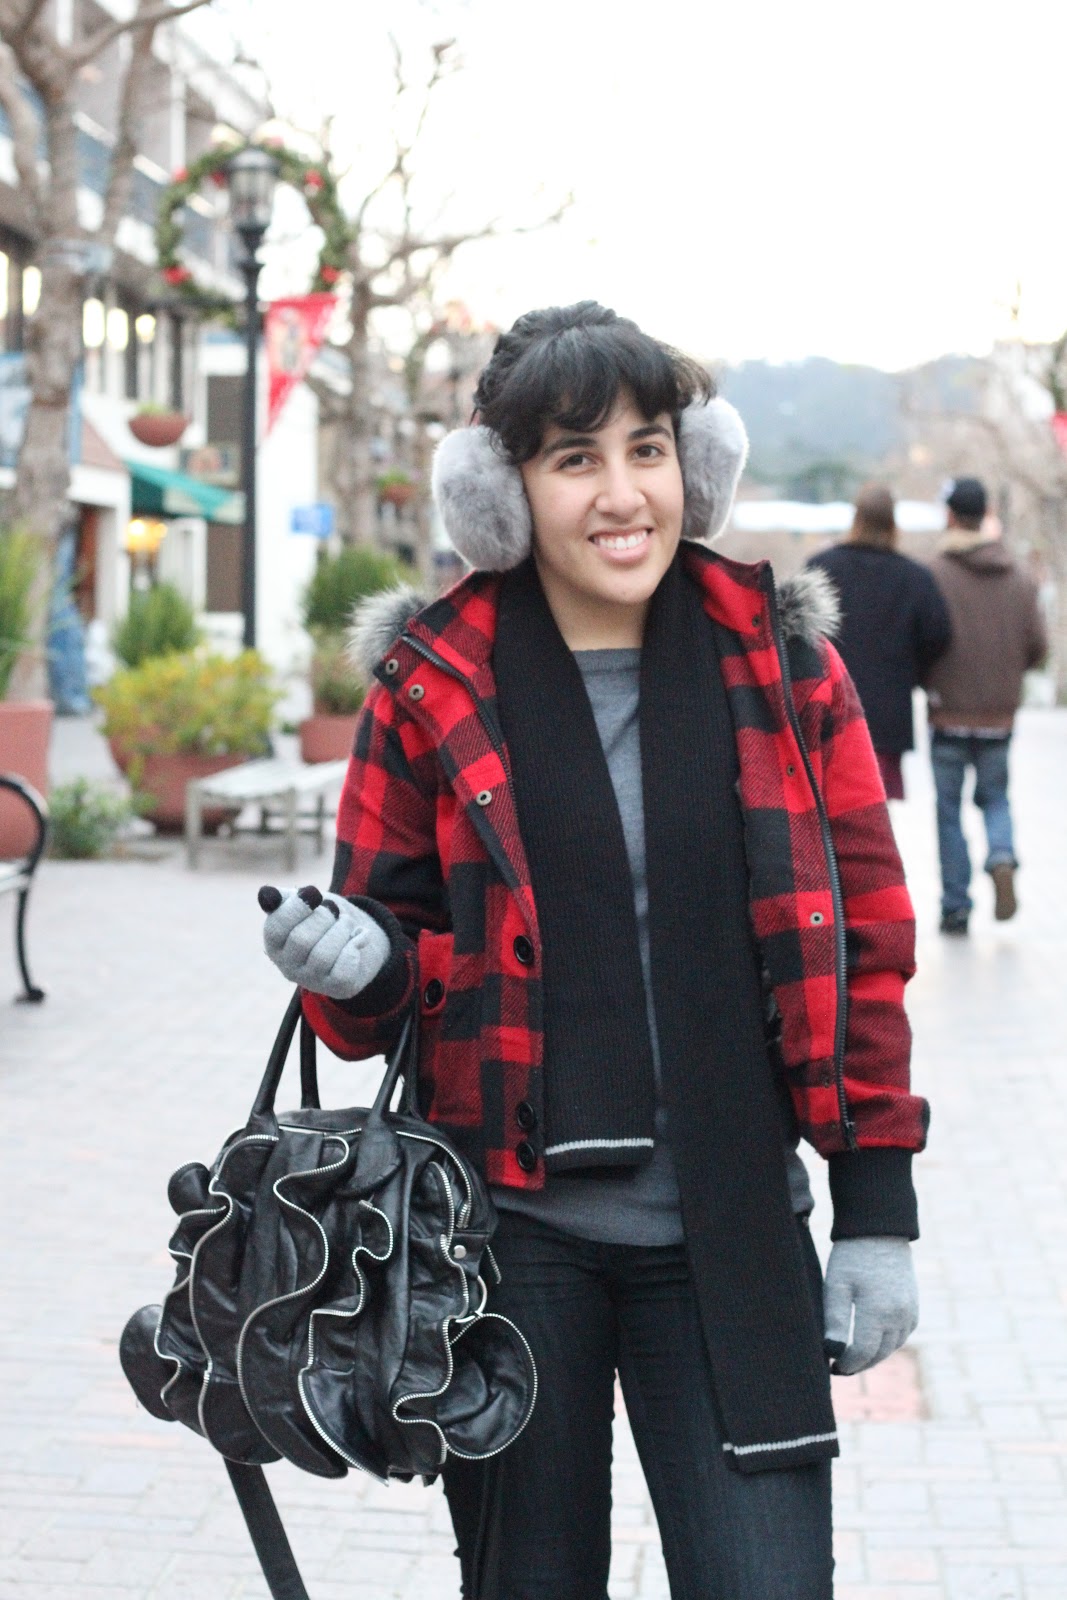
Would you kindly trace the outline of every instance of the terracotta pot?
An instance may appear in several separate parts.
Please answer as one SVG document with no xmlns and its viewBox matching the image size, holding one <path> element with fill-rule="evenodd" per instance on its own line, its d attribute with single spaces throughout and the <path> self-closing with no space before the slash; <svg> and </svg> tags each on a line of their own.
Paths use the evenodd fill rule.
<svg viewBox="0 0 1067 1600">
<path fill-rule="evenodd" d="M 152 413 L 134 415 L 128 422 L 129 430 L 139 442 L 149 447 L 160 448 L 175 445 L 185 432 L 189 419 L 179 412 Z"/>
<path fill-rule="evenodd" d="M 416 489 L 415 484 L 397 482 L 385 485 L 379 492 L 379 499 L 383 502 L 392 504 L 399 508 L 408 504 L 415 497 Z"/>
<path fill-rule="evenodd" d="M 186 784 L 191 780 L 208 776 L 241 764 L 251 758 L 242 754 L 207 756 L 188 753 L 154 754 L 146 756 L 138 789 L 155 802 L 145 814 L 161 834 L 179 832 L 184 828 Z M 233 807 L 215 806 L 205 808 L 203 815 L 203 832 L 214 833 L 223 821 L 235 814 Z"/>
<path fill-rule="evenodd" d="M 0 703 L 0 771 L 12 773 L 25 779 L 44 796 L 48 792 L 48 752 L 53 713 L 52 701 L 33 701 Z M 24 804 L 11 793 L 0 793 L 0 859 L 14 860 L 28 853 L 36 840 L 36 827 Z"/>
<path fill-rule="evenodd" d="M 352 751 L 358 714 L 346 715 L 336 715 L 317 713 L 302 721 L 299 726 L 301 756 L 304 762 L 309 764 L 348 758 Z"/>
</svg>

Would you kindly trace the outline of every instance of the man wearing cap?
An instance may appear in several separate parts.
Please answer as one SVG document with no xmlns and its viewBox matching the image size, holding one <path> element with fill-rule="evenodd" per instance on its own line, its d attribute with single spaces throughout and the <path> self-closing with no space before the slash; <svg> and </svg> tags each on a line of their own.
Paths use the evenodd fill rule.
<svg viewBox="0 0 1067 1600">
<path fill-rule="evenodd" d="M 954 481 L 946 498 L 947 531 L 931 570 L 948 606 L 952 627 L 952 643 L 929 672 L 927 682 L 942 884 L 941 932 L 966 936 L 973 902 L 970 895 L 971 863 L 961 824 L 962 789 L 968 766 L 975 770 L 974 800 L 983 813 L 987 837 L 986 869 L 994 883 L 996 920 L 1009 920 L 1018 909 L 1013 879 L 1017 863 L 1008 794 L 1008 753 L 1015 712 L 1020 702 L 1024 672 L 1042 663 L 1048 647 L 1036 586 L 1005 549 L 997 520 L 987 517 L 987 494 L 979 479 L 964 476 Z"/>
</svg>

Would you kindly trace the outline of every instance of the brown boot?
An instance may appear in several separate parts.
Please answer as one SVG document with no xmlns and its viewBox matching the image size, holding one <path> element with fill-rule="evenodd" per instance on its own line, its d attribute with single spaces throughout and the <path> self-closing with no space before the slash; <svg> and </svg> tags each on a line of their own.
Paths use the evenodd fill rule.
<svg viewBox="0 0 1067 1600">
<path fill-rule="evenodd" d="M 1016 914 L 1017 906 L 1014 884 L 1014 867 L 1009 861 L 992 866 L 991 871 L 995 892 L 994 916 L 997 921 L 1008 921 Z"/>
</svg>

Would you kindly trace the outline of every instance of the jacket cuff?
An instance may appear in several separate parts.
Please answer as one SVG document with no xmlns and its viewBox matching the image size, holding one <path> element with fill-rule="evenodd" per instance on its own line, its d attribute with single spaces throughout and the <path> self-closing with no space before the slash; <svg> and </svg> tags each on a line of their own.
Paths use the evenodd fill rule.
<svg viewBox="0 0 1067 1600">
<path fill-rule="evenodd" d="M 352 895 L 344 897 L 377 922 L 390 940 L 390 953 L 384 965 L 367 986 L 351 999 L 331 1001 L 337 1008 L 350 1016 L 358 1018 L 379 1018 L 396 1011 L 408 997 L 412 976 L 412 947 L 395 916 L 379 902 L 365 896 Z"/>
<path fill-rule="evenodd" d="M 913 1241 L 919 1237 L 916 1197 L 911 1174 L 912 1152 L 901 1148 L 874 1148 L 851 1152 L 834 1153 L 828 1157 L 829 1181 L 834 1213 L 831 1240 L 862 1237 L 902 1237 Z"/>
</svg>

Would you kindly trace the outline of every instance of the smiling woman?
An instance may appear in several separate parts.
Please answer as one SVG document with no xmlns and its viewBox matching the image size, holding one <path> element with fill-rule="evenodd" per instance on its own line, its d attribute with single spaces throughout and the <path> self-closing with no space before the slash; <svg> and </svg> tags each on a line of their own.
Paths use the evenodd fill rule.
<svg viewBox="0 0 1067 1600">
<path fill-rule="evenodd" d="M 571 649 L 624 648 L 640 645 L 649 601 L 676 553 L 683 525 L 684 490 L 676 440 L 683 411 L 691 402 L 710 400 L 713 385 L 704 369 L 602 307 L 589 303 L 527 314 L 500 341 L 474 397 L 481 418 L 520 470 L 534 528 L 533 547 L 538 574 L 563 638 Z"/>
<path fill-rule="evenodd" d="M 616 1371 L 655 1505 L 674 1600 L 831 1600 L 830 1457 L 838 1452 L 825 1356 L 850 1373 L 887 1356 L 910 1332 L 917 1314 L 908 1240 L 917 1232 L 909 1162 L 925 1137 L 925 1106 L 909 1092 L 903 984 L 911 969 L 912 914 L 869 739 L 852 685 L 826 636 L 833 600 L 817 576 L 778 594 L 768 567 L 726 561 L 704 546 L 725 524 L 745 453 L 744 428 L 699 367 L 599 304 L 530 312 L 501 338 L 476 390 L 477 421 L 441 443 L 433 486 L 450 538 L 476 570 L 428 607 L 409 592 L 378 598 L 359 630 L 369 684 L 341 804 L 332 892 L 358 932 L 290 896 L 267 916 L 267 952 L 303 993 L 307 1019 L 337 1054 L 362 1059 L 390 1045 L 410 1008 L 419 1017 L 421 1106 L 484 1172 L 499 1214 L 491 1245 L 499 1271 L 485 1305 L 522 1329 L 540 1373 L 538 1400 L 524 1432 L 492 1460 L 447 1456 L 442 1470 L 469 1598 L 605 1600 L 610 1559 L 611 1429 Z M 801 1132 L 829 1162 L 836 1241 L 823 1286 L 806 1222 L 813 1198 L 796 1148 Z M 339 951 L 358 936 L 375 955 L 356 981 L 341 974 Z"/>
</svg>

